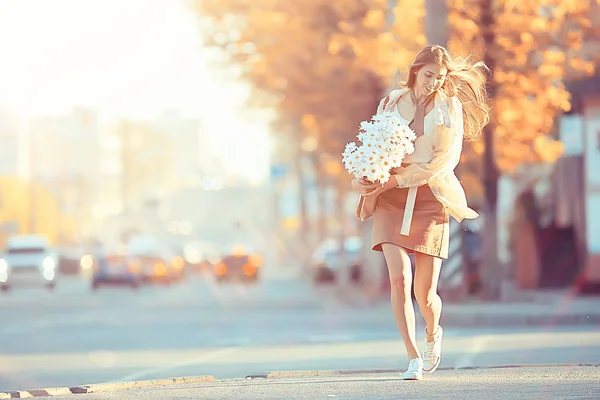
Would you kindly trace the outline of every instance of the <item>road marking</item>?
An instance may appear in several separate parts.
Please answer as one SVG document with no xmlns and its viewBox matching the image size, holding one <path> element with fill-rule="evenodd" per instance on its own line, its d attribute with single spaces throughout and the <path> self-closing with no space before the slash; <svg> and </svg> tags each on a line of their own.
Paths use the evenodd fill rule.
<svg viewBox="0 0 600 400">
<path fill-rule="evenodd" d="M 229 347 L 207 353 L 199 357 L 181 362 L 155 368 L 147 369 L 132 373 L 106 383 L 123 382 L 137 380 L 154 374 L 161 373 L 175 369 L 202 363 L 213 360 L 231 353 L 240 348 L 237 347 Z"/>
<path fill-rule="evenodd" d="M 479 335 L 473 337 L 469 347 L 457 358 L 454 368 L 456 369 L 468 367 L 473 366 L 475 358 L 481 353 L 485 351 L 491 339 L 491 337 L 487 335 Z"/>
</svg>

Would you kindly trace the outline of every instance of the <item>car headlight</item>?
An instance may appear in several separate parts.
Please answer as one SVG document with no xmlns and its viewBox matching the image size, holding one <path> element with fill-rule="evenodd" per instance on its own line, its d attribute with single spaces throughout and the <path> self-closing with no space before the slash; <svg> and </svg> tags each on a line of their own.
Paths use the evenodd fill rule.
<svg viewBox="0 0 600 400">
<path fill-rule="evenodd" d="M 83 256 L 82 257 L 80 260 L 80 267 L 84 270 L 91 270 L 94 265 L 94 257 L 88 254 Z"/>
<path fill-rule="evenodd" d="M 0 259 L 0 273 L 6 273 L 8 269 L 8 264 L 4 259 Z"/>
<path fill-rule="evenodd" d="M 53 269 L 56 267 L 56 263 L 54 259 L 52 257 L 48 256 L 43 261 L 42 265 L 44 269 Z"/>
</svg>

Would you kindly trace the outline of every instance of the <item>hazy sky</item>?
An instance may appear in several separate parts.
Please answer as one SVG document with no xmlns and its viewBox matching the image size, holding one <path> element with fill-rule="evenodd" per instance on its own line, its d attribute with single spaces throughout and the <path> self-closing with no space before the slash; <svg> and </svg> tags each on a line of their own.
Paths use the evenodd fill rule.
<svg viewBox="0 0 600 400">
<path fill-rule="evenodd" d="M 0 0 L 0 104 L 7 104 L 22 114 L 31 115 L 63 112 L 76 105 L 88 105 L 98 109 L 106 116 L 144 118 L 159 114 L 165 108 L 177 108 L 203 119 L 217 149 L 226 145 L 229 152 L 227 167 L 254 177 L 262 176 L 265 171 L 266 134 L 264 124 L 250 126 L 231 112 L 244 95 L 239 86 L 216 81 L 205 61 L 194 15 L 188 12 L 179 0 Z M 248 142 L 256 145 L 249 151 Z"/>
</svg>

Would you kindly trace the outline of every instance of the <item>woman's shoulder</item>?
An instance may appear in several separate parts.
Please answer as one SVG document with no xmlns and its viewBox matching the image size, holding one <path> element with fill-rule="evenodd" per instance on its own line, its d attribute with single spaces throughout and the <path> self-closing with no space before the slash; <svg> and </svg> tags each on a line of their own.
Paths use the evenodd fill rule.
<svg viewBox="0 0 600 400">
<path fill-rule="evenodd" d="M 395 89 L 390 91 L 384 98 L 389 100 L 395 102 L 401 97 L 409 91 L 409 89 L 405 88 L 398 88 L 400 89 Z"/>
<path fill-rule="evenodd" d="M 403 88 L 399 89 L 395 89 L 390 91 L 386 96 L 381 99 L 378 108 L 381 111 L 388 108 L 389 106 L 393 106 L 405 93 L 407 93 L 408 89 L 404 89 Z"/>
<path fill-rule="evenodd" d="M 462 110 L 462 103 L 458 97 L 456 96 L 451 96 L 447 98 L 447 104 L 449 107 L 451 111 L 460 110 Z"/>
</svg>

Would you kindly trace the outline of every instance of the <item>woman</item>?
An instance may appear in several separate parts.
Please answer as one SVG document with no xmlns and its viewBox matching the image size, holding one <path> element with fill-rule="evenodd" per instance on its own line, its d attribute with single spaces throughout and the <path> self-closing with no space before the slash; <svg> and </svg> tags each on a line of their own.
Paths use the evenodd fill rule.
<svg viewBox="0 0 600 400">
<path fill-rule="evenodd" d="M 393 313 L 408 353 L 409 364 L 403 379 L 422 380 L 423 371 L 433 373 L 440 364 L 443 330 L 439 323 L 442 305 L 437 289 L 442 260 L 448 258 L 449 236 L 449 214 L 458 221 L 475 218 L 479 215 L 467 206 L 464 190 L 453 172 L 460 159 L 463 138 L 472 139 L 477 137 L 489 120 L 485 88 L 487 67 L 481 62 L 473 64 L 467 59 L 451 57 L 446 49 L 440 46 L 427 46 L 419 52 L 410 67 L 408 79 L 401 83 L 401 89 L 393 91 L 380 102 L 377 112 L 394 111 L 416 132 L 415 151 L 403 160 L 402 167 L 393 170 L 391 179 L 383 185 L 355 179 L 352 183 L 352 188 L 362 195 L 362 199 L 375 205 L 372 250 L 384 252 L 391 283 L 391 300 Z M 412 279 L 411 252 L 415 259 L 414 294 L 426 323 L 425 346 L 422 357 L 415 341 L 415 316 L 411 293 Z"/>
</svg>

